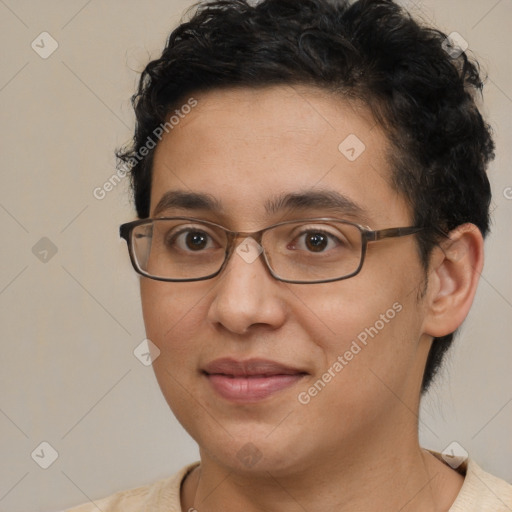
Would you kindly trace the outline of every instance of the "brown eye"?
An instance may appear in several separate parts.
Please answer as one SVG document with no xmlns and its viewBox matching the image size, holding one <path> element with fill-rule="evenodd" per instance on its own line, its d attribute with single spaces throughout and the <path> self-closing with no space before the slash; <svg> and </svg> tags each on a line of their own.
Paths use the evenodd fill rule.
<svg viewBox="0 0 512 512">
<path fill-rule="evenodd" d="M 305 242 L 307 248 L 313 252 L 320 252 L 324 250 L 328 244 L 328 240 L 327 236 L 323 233 L 317 232 L 311 232 L 306 235 Z"/>
<path fill-rule="evenodd" d="M 198 231 L 193 231 L 195 232 L 190 232 L 186 234 L 185 241 L 186 245 L 188 249 L 195 250 L 199 250 L 204 248 L 207 244 L 207 235 L 203 233 Z"/>
<path fill-rule="evenodd" d="M 322 229 L 317 229 L 311 228 L 309 229 L 305 229 L 295 236 L 293 242 L 287 247 L 291 249 L 303 251 L 312 254 L 319 254 L 326 253 L 334 249 L 339 249 L 345 246 L 343 236 L 341 231 L 337 237 L 335 234 Z"/>
<path fill-rule="evenodd" d="M 213 237 L 205 231 L 189 227 L 178 230 L 179 231 L 168 234 L 166 238 L 165 245 L 169 250 L 173 250 L 177 249 L 181 251 L 190 252 L 201 252 L 205 249 L 213 248 L 215 245 L 213 242 Z"/>
</svg>

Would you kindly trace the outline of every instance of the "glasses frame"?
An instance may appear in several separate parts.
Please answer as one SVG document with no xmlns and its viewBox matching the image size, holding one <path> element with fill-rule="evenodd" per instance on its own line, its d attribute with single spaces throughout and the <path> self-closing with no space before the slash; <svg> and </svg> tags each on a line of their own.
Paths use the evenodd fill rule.
<svg viewBox="0 0 512 512">
<path fill-rule="evenodd" d="M 317 284 L 344 280 L 355 276 L 360 272 L 364 262 L 368 243 L 381 241 L 385 239 L 402 237 L 411 235 L 430 228 L 422 226 L 412 226 L 389 228 L 377 230 L 372 230 L 359 224 L 346 220 L 328 217 L 309 218 L 283 221 L 254 232 L 238 231 L 232 231 L 219 224 L 213 222 L 191 217 L 176 216 L 176 217 L 149 218 L 137 220 L 122 224 L 119 228 L 119 234 L 127 243 L 131 262 L 135 271 L 143 276 L 154 280 L 166 282 L 189 282 L 207 280 L 218 276 L 226 266 L 235 248 L 235 243 L 238 238 L 252 237 L 261 245 L 264 262 L 271 275 L 278 281 L 296 284 Z M 361 233 L 362 242 L 360 263 L 357 269 L 349 275 L 336 278 L 310 281 L 291 280 L 279 277 L 271 267 L 261 241 L 263 234 L 267 231 L 281 225 L 305 222 L 318 222 L 331 221 L 356 227 Z M 201 223 L 221 229 L 226 233 L 227 244 L 223 263 L 217 271 L 209 275 L 198 278 L 176 279 L 153 276 L 140 268 L 134 254 L 132 239 L 133 229 L 137 226 L 161 220 L 182 220 Z M 435 229 L 441 233 L 446 236 L 443 231 Z"/>
</svg>

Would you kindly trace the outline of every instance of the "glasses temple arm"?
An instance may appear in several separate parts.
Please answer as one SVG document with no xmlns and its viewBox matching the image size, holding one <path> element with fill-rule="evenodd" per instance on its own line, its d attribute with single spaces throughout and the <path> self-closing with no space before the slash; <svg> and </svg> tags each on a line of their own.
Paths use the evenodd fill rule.
<svg viewBox="0 0 512 512">
<path fill-rule="evenodd" d="M 365 231 L 367 241 L 376 241 L 388 238 L 400 237 L 415 234 L 421 231 L 430 229 L 435 231 L 439 234 L 444 237 L 449 238 L 449 234 L 439 228 L 435 227 L 419 226 L 413 226 L 409 227 L 390 228 L 381 230 L 371 231 Z"/>
</svg>

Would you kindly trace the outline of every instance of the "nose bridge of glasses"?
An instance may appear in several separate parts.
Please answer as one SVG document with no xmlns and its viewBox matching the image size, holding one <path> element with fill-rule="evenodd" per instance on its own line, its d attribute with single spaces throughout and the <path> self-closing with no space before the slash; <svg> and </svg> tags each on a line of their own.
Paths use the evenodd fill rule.
<svg viewBox="0 0 512 512">
<path fill-rule="evenodd" d="M 266 262 L 265 251 L 262 244 L 263 230 L 255 231 L 232 231 L 226 230 L 227 240 L 225 259 L 230 260 L 235 252 L 247 263 L 251 263 L 260 257 Z M 228 261 L 225 262 L 227 265 Z"/>
<path fill-rule="evenodd" d="M 251 239 L 263 249 L 262 242 L 263 232 L 266 230 L 250 231 L 235 231 L 225 230 L 227 238 L 227 243 L 226 252 L 230 254 L 249 237 Z"/>
<path fill-rule="evenodd" d="M 244 231 L 236 232 L 225 230 L 227 238 L 227 245 L 225 249 L 225 253 L 224 260 L 219 272 L 228 266 L 233 264 L 233 259 L 237 262 L 236 265 L 240 265 L 243 273 L 247 271 L 246 266 L 252 267 L 251 272 L 254 272 L 254 265 L 258 265 L 256 260 L 260 260 L 260 264 L 263 269 L 258 269 L 258 273 L 262 271 L 269 273 L 272 277 L 273 274 L 268 261 L 266 253 L 261 242 L 264 230 L 260 231 L 250 232 Z M 238 261 L 239 259 L 244 261 Z"/>
</svg>

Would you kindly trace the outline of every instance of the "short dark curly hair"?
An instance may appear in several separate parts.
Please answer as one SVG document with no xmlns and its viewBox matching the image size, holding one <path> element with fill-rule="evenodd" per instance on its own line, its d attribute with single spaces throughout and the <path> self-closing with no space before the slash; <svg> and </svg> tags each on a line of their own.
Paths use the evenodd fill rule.
<svg viewBox="0 0 512 512">
<path fill-rule="evenodd" d="M 170 114 L 193 94 L 222 88 L 239 87 L 255 88 L 276 85 L 308 85 L 322 88 L 341 97 L 363 101 L 370 109 L 387 136 L 393 149 L 388 157 L 392 168 L 392 186 L 401 193 L 411 207 L 415 225 L 439 227 L 447 232 L 466 221 L 475 224 L 485 237 L 489 228 L 490 185 L 486 173 L 487 165 L 494 156 L 494 146 L 490 128 L 483 119 L 476 105 L 476 97 L 484 85 L 478 64 L 464 52 L 454 52 L 445 34 L 435 28 L 423 26 L 391 0 L 360 0 L 352 3 L 347 0 L 265 0 L 258 3 L 248 0 L 214 0 L 194 5 L 192 15 L 171 33 L 161 56 L 148 64 L 142 73 L 138 89 L 132 100 L 136 116 L 136 127 L 132 144 L 117 151 L 120 165 L 129 168 L 136 210 L 139 218 L 149 217 L 153 149 L 144 151 L 158 126 L 164 125 Z M 427 360 L 421 391 L 426 391 L 438 369 L 455 333 L 434 340 Z M 419 253 L 425 270 L 437 238 L 428 230 L 417 236 Z"/>
</svg>

